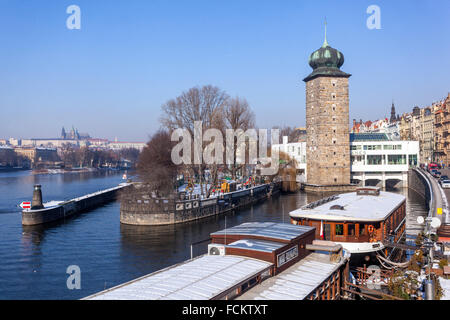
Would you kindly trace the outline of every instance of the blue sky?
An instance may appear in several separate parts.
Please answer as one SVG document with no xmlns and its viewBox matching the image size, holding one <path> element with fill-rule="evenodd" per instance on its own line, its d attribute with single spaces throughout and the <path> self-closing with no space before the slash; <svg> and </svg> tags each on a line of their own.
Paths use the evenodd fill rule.
<svg viewBox="0 0 450 320">
<path fill-rule="evenodd" d="M 56 137 L 63 127 L 75 127 L 96 137 L 133 141 L 147 141 L 148 135 L 159 129 L 160 105 L 191 87 L 208 84 L 216 85 L 231 95 L 246 98 L 255 112 L 258 127 L 269 128 L 275 125 L 305 125 L 305 92 L 303 78 L 312 71 L 307 62 L 309 54 L 321 46 L 324 32 L 324 16 L 328 23 L 328 43 L 345 54 L 345 63 L 341 69 L 350 74 L 350 118 L 375 120 L 389 115 L 392 98 L 399 113 L 411 111 L 414 105 L 422 107 L 445 97 L 450 90 L 450 36 L 450 0 L 418 1 L 295 1 L 231 0 L 149 1 L 59 0 L 38 1 L 0 0 L 0 138 L 17 137 Z M 81 7 L 81 30 L 66 29 L 66 8 L 73 3 Z M 381 30 L 371 30 L 366 27 L 367 7 L 374 4 L 381 8 Z"/>
</svg>

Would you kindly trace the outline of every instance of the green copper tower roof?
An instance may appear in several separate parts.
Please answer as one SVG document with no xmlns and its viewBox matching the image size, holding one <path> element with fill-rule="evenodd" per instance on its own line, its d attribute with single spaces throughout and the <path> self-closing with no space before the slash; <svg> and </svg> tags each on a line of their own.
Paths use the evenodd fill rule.
<svg viewBox="0 0 450 320">
<path fill-rule="evenodd" d="M 309 81 L 319 76 L 338 77 L 350 77 L 351 75 L 344 72 L 339 69 L 344 64 L 344 55 L 339 51 L 329 46 L 326 35 L 326 21 L 325 23 L 325 38 L 322 47 L 312 53 L 309 58 L 309 65 L 313 68 L 313 72 L 304 79 L 305 82 Z"/>
</svg>

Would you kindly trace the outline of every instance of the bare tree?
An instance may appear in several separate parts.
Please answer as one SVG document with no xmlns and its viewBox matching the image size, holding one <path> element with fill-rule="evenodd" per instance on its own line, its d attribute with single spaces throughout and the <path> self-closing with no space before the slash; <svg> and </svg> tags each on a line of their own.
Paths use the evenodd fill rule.
<svg viewBox="0 0 450 320">
<path fill-rule="evenodd" d="M 187 129 L 192 137 L 194 136 L 194 125 L 196 121 L 202 121 L 202 133 L 208 129 L 213 128 L 223 131 L 224 126 L 223 119 L 223 110 L 229 98 L 227 94 L 217 87 L 209 85 L 201 87 L 194 87 L 183 93 L 179 96 L 166 102 L 162 107 L 163 114 L 161 118 L 162 125 L 170 130 L 179 129 Z M 192 171 L 197 173 L 201 187 L 201 194 L 209 194 L 210 190 L 204 190 L 204 170 L 208 167 L 204 164 L 197 164 L 189 166 Z M 216 179 L 217 169 L 217 165 L 210 165 L 211 172 L 214 180 Z M 205 142 L 201 141 L 202 151 Z M 212 184 L 209 189 L 212 189 Z"/>
<path fill-rule="evenodd" d="M 227 129 L 232 129 L 236 133 L 233 138 L 233 160 L 230 166 L 230 170 L 232 179 L 236 179 L 236 175 L 237 171 L 241 169 L 245 164 L 245 159 L 241 162 L 243 163 L 238 165 L 237 162 L 238 141 L 242 138 L 241 135 L 244 135 L 247 130 L 255 127 L 255 116 L 249 106 L 248 102 L 244 98 L 235 97 L 237 98 L 230 99 L 224 111 L 225 125 Z M 243 158 L 248 155 L 244 153 Z M 246 148 L 246 153 L 247 153 L 248 148 Z M 242 131 L 238 130 L 241 129 Z"/>
<path fill-rule="evenodd" d="M 167 130 L 160 130 L 154 134 L 142 151 L 138 159 L 137 167 L 138 173 L 143 182 L 149 187 L 150 191 L 154 191 L 158 194 L 163 195 L 168 195 L 174 190 L 175 186 L 177 171 L 177 166 L 172 162 L 171 153 L 173 143 Z"/>
<path fill-rule="evenodd" d="M 277 173 L 266 177 L 269 181 L 273 181 L 281 179 L 282 183 L 282 187 L 283 191 L 287 191 L 292 192 L 297 190 L 297 184 L 296 180 L 298 164 L 296 160 L 287 153 L 283 151 L 279 151 L 279 167 Z M 270 148 L 268 151 L 268 156 L 271 156 L 272 151 Z M 270 164 L 266 164 L 264 167 L 270 166 Z"/>
</svg>

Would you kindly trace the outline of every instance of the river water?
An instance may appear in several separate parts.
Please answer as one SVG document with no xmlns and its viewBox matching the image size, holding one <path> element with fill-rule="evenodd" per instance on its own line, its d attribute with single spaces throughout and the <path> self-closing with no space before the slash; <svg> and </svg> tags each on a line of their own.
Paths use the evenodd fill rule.
<svg viewBox="0 0 450 320">
<path fill-rule="evenodd" d="M 288 212 L 319 198 L 303 193 L 281 195 L 239 211 L 225 216 L 207 218 L 200 221 L 168 226 L 136 226 L 122 225 L 119 220 L 120 203 L 114 202 L 64 221 L 44 226 L 22 226 L 20 209 L 16 206 L 22 201 L 32 199 L 33 184 L 41 184 L 44 201 L 69 199 L 82 195 L 115 186 L 122 181 L 122 173 L 100 172 L 33 175 L 28 171 L 0 173 L 0 299 L 78 299 L 166 267 L 190 258 L 190 244 L 207 239 L 210 233 L 225 228 L 251 221 L 260 221 L 289 222 Z M 420 227 L 415 223 L 417 216 L 427 214 L 423 199 L 413 191 L 407 189 L 393 190 L 407 196 L 407 233 L 414 235 L 420 231 Z M 67 289 L 68 276 L 67 267 L 77 265 L 81 271 L 81 289 Z M 194 246 L 194 255 L 205 253 L 207 243 Z"/>
</svg>

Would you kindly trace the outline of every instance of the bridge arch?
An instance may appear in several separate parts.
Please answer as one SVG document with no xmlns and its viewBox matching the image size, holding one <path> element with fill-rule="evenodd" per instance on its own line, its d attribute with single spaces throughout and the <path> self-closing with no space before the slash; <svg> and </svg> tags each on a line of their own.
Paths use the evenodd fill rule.
<svg viewBox="0 0 450 320">
<path fill-rule="evenodd" d="M 394 178 L 390 178 L 392 179 L 386 179 L 385 184 L 387 189 L 388 188 L 394 188 L 394 189 L 403 187 L 403 181 L 400 179 Z"/>
<path fill-rule="evenodd" d="M 373 178 L 371 179 L 366 179 L 365 181 L 365 185 L 363 186 L 371 186 L 382 187 L 382 180 L 380 179 Z"/>
</svg>

